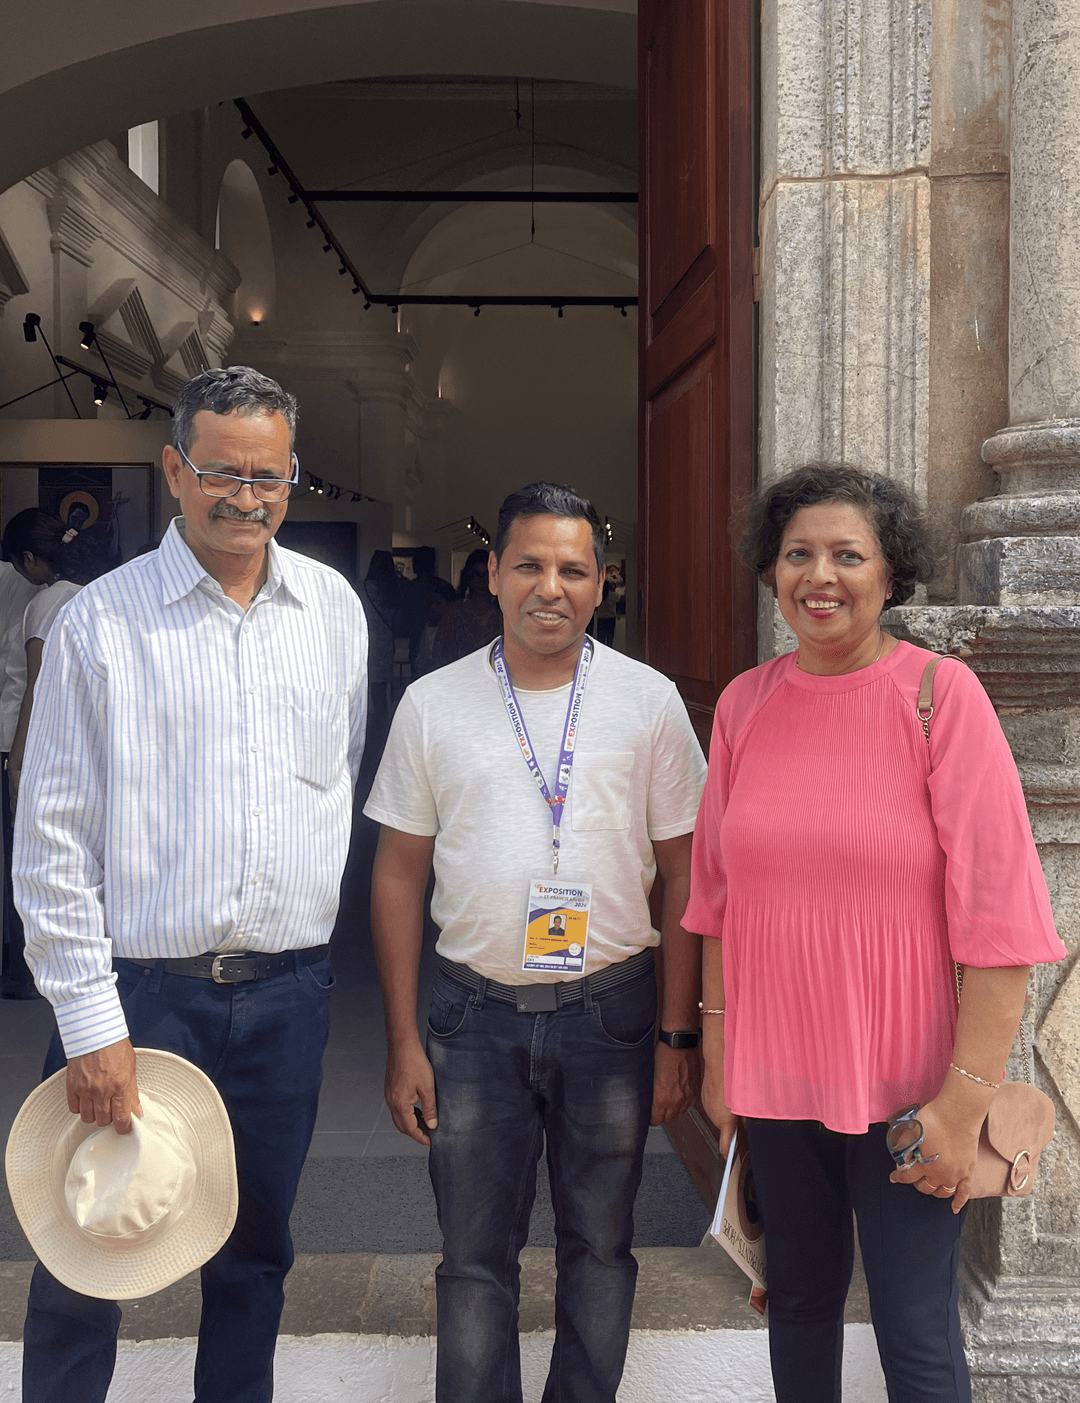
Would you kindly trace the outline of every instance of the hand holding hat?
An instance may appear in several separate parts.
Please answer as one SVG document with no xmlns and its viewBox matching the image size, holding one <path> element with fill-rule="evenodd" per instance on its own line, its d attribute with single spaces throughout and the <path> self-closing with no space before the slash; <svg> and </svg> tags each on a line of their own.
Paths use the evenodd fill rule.
<svg viewBox="0 0 1080 1403">
<path fill-rule="evenodd" d="M 164 1288 L 206 1262 L 225 1243 L 235 1222 L 238 1200 L 232 1128 L 217 1089 L 197 1067 L 172 1053 L 138 1048 L 133 1052 L 141 1089 L 142 1115 L 131 1122 L 130 1133 L 118 1134 L 112 1124 L 87 1123 L 70 1109 L 65 1069 L 39 1085 L 19 1111 L 8 1140 L 6 1166 L 12 1204 L 27 1237 L 45 1267 L 63 1284 L 85 1295 L 115 1300 L 144 1296 Z"/>
<path fill-rule="evenodd" d="M 129 1133 L 132 1123 L 132 1115 L 142 1115 L 138 1092 L 135 1051 L 127 1038 L 89 1054 L 70 1059 L 67 1066 L 66 1084 L 68 1108 L 85 1122 L 104 1126 L 111 1123 L 120 1134 Z"/>
</svg>

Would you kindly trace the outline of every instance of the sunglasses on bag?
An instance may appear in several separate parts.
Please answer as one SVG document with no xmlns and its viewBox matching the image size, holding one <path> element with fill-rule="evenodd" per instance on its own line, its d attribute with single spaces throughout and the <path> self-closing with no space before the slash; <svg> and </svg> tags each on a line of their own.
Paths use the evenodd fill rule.
<svg viewBox="0 0 1080 1403">
<path fill-rule="evenodd" d="M 907 1168 L 917 1164 L 931 1164 L 940 1157 L 936 1154 L 924 1157 L 919 1151 L 924 1137 L 923 1126 L 916 1116 L 921 1106 L 912 1105 L 890 1117 L 886 1136 L 887 1146 L 896 1165 L 901 1168 Z"/>
</svg>

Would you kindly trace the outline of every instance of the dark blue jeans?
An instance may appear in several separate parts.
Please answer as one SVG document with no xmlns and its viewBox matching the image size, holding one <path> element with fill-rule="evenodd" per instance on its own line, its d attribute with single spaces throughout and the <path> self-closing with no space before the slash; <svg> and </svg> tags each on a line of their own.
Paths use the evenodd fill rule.
<svg viewBox="0 0 1080 1403">
<path fill-rule="evenodd" d="M 230 984 L 152 971 L 117 960 L 118 985 L 133 1044 L 174 1052 L 193 1062 L 212 1078 L 226 1105 L 234 1130 L 239 1188 L 237 1224 L 225 1245 L 202 1269 L 203 1308 L 195 1370 L 195 1396 L 199 1403 L 267 1403 L 273 1395 L 273 1362 L 285 1277 L 294 1260 L 288 1222 L 316 1117 L 322 1058 L 328 1032 L 328 991 L 333 982 L 328 959 L 267 980 Z M 39 1263 L 32 1279 L 24 1334 L 23 1403 L 103 1403 L 114 1367 L 121 1311 L 117 1303 L 84 1296 L 64 1287 Z M 45 1063 L 46 1077 L 66 1064 L 55 1035 Z"/>
<path fill-rule="evenodd" d="M 756 1194 L 765 1224 L 770 1354 L 777 1403 L 840 1403 L 844 1305 L 852 1274 L 854 1254 L 853 1209 L 856 1219 L 879 1353 L 891 1403 L 970 1403 L 971 1393 L 960 1328 L 958 1278 L 961 1231 L 966 1209 L 954 1216 L 950 1201 L 922 1195 L 911 1186 L 888 1182 L 894 1165 L 885 1145 L 885 1123 L 872 1125 L 864 1135 L 844 1135 L 826 1130 L 814 1121 L 746 1120 Z"/>
<path fill-rule="evenodd" d="M 521 1403 L 518 1342 L 519 1254 L 527 1239 L 538 1165 L 545 1138 L 556 1225 L 556 1337 L 543 1403 L 613 1403 L 625 1360 L 637 1269 L 631 1250 L 634 1200 L 639 1186 L 651 1105 L 656 995 L 651 965 L 642 977 L 553 1012 L 529 1014 L 465 989 L 439 974 L 433 990 L 426 1049 L 434 1070 L 438 1117 L 429 1162 L 444 1242 L 442 1263 L 436 1271 L 438 1334 L 436 1398 L 441 1403 Z"/>
</svg>

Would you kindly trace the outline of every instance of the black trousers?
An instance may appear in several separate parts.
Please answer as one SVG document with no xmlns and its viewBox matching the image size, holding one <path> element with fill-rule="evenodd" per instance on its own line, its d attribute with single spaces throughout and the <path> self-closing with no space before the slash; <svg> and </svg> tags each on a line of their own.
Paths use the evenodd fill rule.
<svg viewBox="0 0 1080 1403">
<path fill-rule="evenodd" d="M 960 1237 L 966 1210 L 954 1216 L 951 1201 L 924 1196 L 911 1186 L 888 1182 L 894 1166 L 885 1144 L 885 1123 L 872 1125 L 864 1136 L 830 1132 L 814 1121 L 746 1120 L 754 1180 L 766 1235 L 770 1356 L 777 1403 L 840 1403 L 844 1306 L 853 1268 L 855 1213 L 879 1353 L 891 1403 L 972 1403 L 958 1310 Z"/>
</svg>

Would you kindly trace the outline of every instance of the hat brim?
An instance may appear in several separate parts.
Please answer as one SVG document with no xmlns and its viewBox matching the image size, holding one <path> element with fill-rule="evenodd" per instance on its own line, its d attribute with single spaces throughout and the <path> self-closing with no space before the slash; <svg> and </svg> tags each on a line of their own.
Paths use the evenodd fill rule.
<svg viewBox="0 0 1080 1403">
<path fill-rule="evenodd" d="M 235 1224 L 238 1202 L 233 1132 L 223 1101 L 210 1079 L 197 1067 L 175 1054 L 155 1049 L 136 1048 L 138 1087 L 167 1108 L 188 1137 L 197 1170 L 194 1198 L 184 1215 L 147 1243 L 111 1246 L 78 1226 L 67 1208 L 64 1189 L 66 1166 L 57 1162 L 56 1146 L 78 1120 L 67 1107 L 66 1069 L 62 1069 L 33 1090 L 13 1122 L 6 1149 L 6 1174 L 13 1207 L 28 1241 L 47 1270 L 68 1288 L 88 1296 L 114 1300 L 143 1297 L 163 1289 L 208 1261 L 225 1243 Z M 98 1128 L 87 1124 L 86 1136 Z"/>
</svg>

